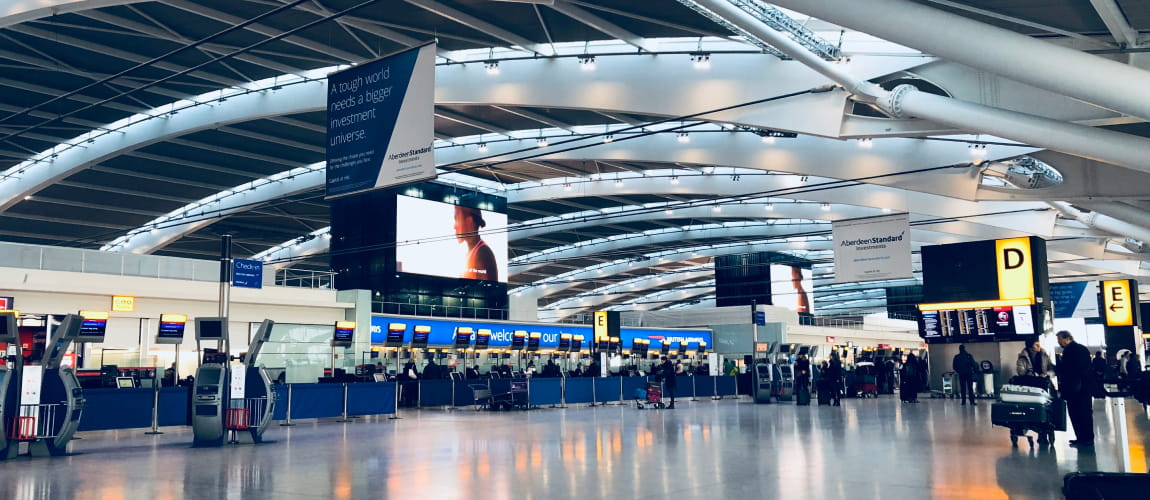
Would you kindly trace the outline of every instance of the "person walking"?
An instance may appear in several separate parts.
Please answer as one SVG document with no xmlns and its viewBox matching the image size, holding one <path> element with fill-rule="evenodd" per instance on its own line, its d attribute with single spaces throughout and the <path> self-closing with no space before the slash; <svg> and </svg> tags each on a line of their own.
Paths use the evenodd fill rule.
<svg viewBox="0 0 1150 500">
<path fill-rule="evenodd" d="M 964 406 L 968 399 L 971 405 L 975 405 L 974 392 L 975 376 L 978 369 L 978 365 L 973 356 L 966 351 L 965 345 L 959 345 L 959 353 L 952 359 L 952 369 L 958 375 L 960 398 Z"/>
<path fill-rule="evenodd" d="M 663 378 L 664 390 L 665 395 L 671 400 L 666 409 L 675 409 L 675 391 L 677 386 L 676 371 L 675 367 L 666 356 L 661 357 L 660 374 Z"/>
<path fill-rule="evenodd" d="M 1088 349 L 1075 341 L 1071 333 L 1064 330 L 1057 333 L 1057 340 L 1063 350 L 1061 359 L 1056 368 L 1059 384 L 1059 389 L 1066 403 L 1070 419 L 1077 439 L 1069 441 L 1071 446 L 1082 447 L 1092 447 L 1094 443 L 1094 430 L 1091 388 L 1094 382 L 1094 374 Z"/>
<path fill-rule="evenodd" d="M 909 354 L 900 371 L 900 397 L 903 402 L 908 403 L 918 403 L 917 397 L 919 390 L 919 384 L 921 379 L 920 368 L 916 357 L 913 353 Z"/>
</svg>

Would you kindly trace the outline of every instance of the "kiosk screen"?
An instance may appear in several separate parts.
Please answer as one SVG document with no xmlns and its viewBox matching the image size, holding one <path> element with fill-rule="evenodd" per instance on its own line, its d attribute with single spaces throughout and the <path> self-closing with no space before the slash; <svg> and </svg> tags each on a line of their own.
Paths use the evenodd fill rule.
<svg viewBox="0 0 1150 500">
<path fill-rule="evenodd" d="M 223 340 L 226 336 L 226 324 L 224 318 L 196 318 L 196 336 L 197 340 Z"/>
<path fill-rule="evenodd" d="M 424 347 L 428 346 L 431 327 L 417 325 L 414 329 L 412 344 L 412 347 Z"/>
<path fill-rule="evenodd" d="M 335 325 L 332 343 L 335 345 L 351 345 L 353 342 L 356 323 L 353 321 L 337 321 Z"/>
<path fill-rule="evenodd" d="M 466 348 L 470 346 L 472 337 L 474 330 L 469 327 L 457 327 L 455 331 L 455 339 L 454 343 L 456 348 Z"/>
<path fill-rule="evenodd" d="M 157 334 L 157 343 L 170 343 L 177 344 L 182 342 L 187 320 L 187 316 L 182 314 L 162 314 Z"/>
<path fill-rule="evenodd" d="M 135 388 L 135 380 L 131 377 L 117 377 L 116 380 L 117 388 Z"/>
<path fill-rule="evenodd" d="M 475 345 L 475 349 L 478 350 L 486 349 L 490 346 L 491 332 L 489 329 L 481 329 L 476 333 Z"/>
<path fill-rule="evenodd" d="M 571 348 L 572 336 L 569 334 L 560 334 L 557 350 L 562 352 L 569 351 Z"/>
<path fill-rule="evenodd" d="M 391 323 L 390 322 L 385 340 L 385 345 L 389 347 L 397 347 L 403 345 L 404 341 L 404 335 L 408 325 L 401 323 Z"/>
<path fill-rule="evenodd" d="M 15 311 L 0 311 L 0 342 L 9 343 L 13 343 L 17 341 L 18 337 L 18 333 L 17 320 Z"/>
<path fill-rule="evenodd" d="M 512 340 L 510 348 L 513 350 L 521 350 L 525 348 L 528 333 L 525 331 L 515 331 L 512 336 Z"/>
<path fill-rule="evenodd" d="M 109 314 L 102 311 L 80 311 L 80 316 L 84 319 L 81 323 L 79 331 L 75 340 L 81 342 L 103 342 L 105 336 Z"/>
<path fill-rule="evenodd" d="M 570 350 L 577 352 L 582 350 L 583 336 L 574 336 L 571 341 L 571 345 Z"/>
<path fill-rule="evenodd" d="M 531 332 L 528 338 L 527 345 L 527 351 L 538 351 L 540 346 L 541 337 L 541 333 L 537 332 Z"/>
</svg>

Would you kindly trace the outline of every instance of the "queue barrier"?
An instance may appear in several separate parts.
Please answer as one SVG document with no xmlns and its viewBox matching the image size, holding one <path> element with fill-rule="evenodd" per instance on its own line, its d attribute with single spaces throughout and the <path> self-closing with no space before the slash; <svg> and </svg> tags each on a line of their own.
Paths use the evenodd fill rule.
<svg viewBox="0 0 1150 500">
<path fill-rule="evenodd" d="M 453 380 L 423 380 L 411 383 L 418 389 L 418 403 L 424 407 L 459 407 L 475 405 L 475 393 L 485 387 L 493 396 L 511 392 L 513 382 L 527 385 L 527 404 L 534 407 L 567 404 L 600 404 L 624 402 L 631 399 L 649 381 L 656 381 L 655 377 L 616 377 L 611 377 Z M 163 387 L 156 396 L 153 388 L 116 389 L 108 388 L 84 390 L 86 402 L 79 428 L 80 431 L 144 428 L 151 428 L 154 409 L 159 426 L 190 425 L 190 387 Z M 277 397 L 272 419 L 291 423 L 291 419 L 334 418 L 342 416 L 395 415 L 397 382 L 366 382 L 341 384 L 277 384 L 272 387 Z M 684 376 L 677 379 L 676 398 L 736 396 L 737 386 L 734 376 Z M 45 409 L 36 408 L 36 416 L 19 416 L 9 419 L 9 439 L 24 440 L 51 437 L 51 430 L 39 428 L 55 418 L 44 418 Z M 247 425 L 252 426 L 263 410 L 254 402 L 239 409 L 248 410 Z"/>
</svg>

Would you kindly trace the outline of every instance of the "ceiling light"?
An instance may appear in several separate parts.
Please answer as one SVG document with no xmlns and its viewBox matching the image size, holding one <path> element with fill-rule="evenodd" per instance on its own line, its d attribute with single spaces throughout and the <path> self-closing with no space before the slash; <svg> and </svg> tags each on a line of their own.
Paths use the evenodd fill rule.
<svg viewBox="0 0 1150 500">
<path fill-rule="evenodd" d="M 775 144 L 777 139 L 773 136 L 769 135 L 765 135 L 761 137 L 761 140 L 763 144 Z"/>
<path fill-rule="evenodd" d="M 717 213 L 722 211 L 722 207 L 721 206 L 716 204 L 712 207 L 712 211 Z"/>
<path fill-rule="evenodd" d="M 487 153 L 489 149 L 487 143 L 480 143 L 478 146 L 478 151 L 481 153 Z"/>
<path fill-rule="evenodd" d="M 548 146 L 548 142 L 546 138 L 542 137 L 541 137 L 537 139 L 537 147 L 542 148 L 546 147 Z"/>
<path fill-rule="evenodd" d="M 672 176 L 670 180 L 671 184 L 676 185 L 678 185 L 680 181 L 678 176 Z"/>
<path fill-rule="evenodd" d="M 25 195 L 23 199 L 27 201 L 32 199 L 32 195 Z"/>
<path fill-rule="evenodd" d="M 500 74 L 499 61 L 489 60 L 485 62 L 485 68 L 488 75 L 494 76 Z"/>
<path fill-rule="evenodd" d="M 769 211 L 773 211 L 774 209 L 774 204 L 769 202 L 765 204 L 765 210 Z"/>
<path fill-rule="evenodd" d="M 674 214 L 674 210 L 671 208 L 666 208 L 665 210 L 665 214 L 669 215 L 673 215 Z"/>
<path fill-rule="evenodd" d="M 682 144 L 690 143 L 690 139 L 689 134 L 685 132 L 681 132 L 678 136 L 678 142 Z"/>
<path fill-rule="evenodd" d="M 605 136 L 603 142 L 606 143 L 612 143 L 614 139 L 613 136 L 614 135 L 609 134 Z"/>
<path fill-rule="evenodd" d="M 968 149 L 972 157 L 982 159 L 986 158 L 988 154 L 986 144 L 969 144 Z"/>
<path fill-rule="evenodd" d="M 831 208 L 829 203 L 822 203 L 821 206 L 821 210 L 825 211 L 829 211 L 830 209 Z"/>
<path fill-rule="evenodd" d="M 581 71 L 595 71 L 595 57 L 590 55 L 583 55 L 578 57 Z"/>
<path fill-rule="evenodd" d="M 621 178 L 617 178 L 615 181 L 615 185 L 617 186 L 621 186 L 623 185 L 623 181 Z"/>
<path fill-rule="evenodd" d="M 706 52 L 695 52 L 690 54 L 693 67 L 697 70 L 706 70 L 710 68 L 710 53 Z"/>
<path fill-rule="evenodd" d="M 891 213 L 892 211 L 892 209 L 884 207 L 880 210 L 884 213 Z"/>
<path fill-rule="evenodd" d="M 572 184 L 568 182 L 566 183 L 564 183 L 564 190 L 567 191 L 571 191 L 572 189 Z"/>
<path fill-rule="evenodd" d="M 870 149 L 873 147 L 872 138 L 862 138 L 857 140 L 858 147 L 865 149 Z"/>
</svg>

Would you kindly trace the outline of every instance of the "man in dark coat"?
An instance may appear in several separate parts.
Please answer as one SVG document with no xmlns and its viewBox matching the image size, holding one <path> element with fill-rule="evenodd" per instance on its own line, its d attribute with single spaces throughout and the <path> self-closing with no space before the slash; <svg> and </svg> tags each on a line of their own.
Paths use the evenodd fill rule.
<svg viewBox="0 0 1150 500">
<path fill-rule="evenodd" d="M 1063 349 L 1061 360 L 1056 367 L 1060 392 L 1067 405 L 1067 409 L 1077 439 L 1070 441 L 1070 446 L 1089 447 L 1094 445 L 1094 427 L 1091 388 L 1094 383 L 1094 374 L 1088 349 L 1075 341 L 1070 333 L 1066 330 L 1057 332 L 1057 341 Z"/>
<path fill-rule="evenodd" d="M 952 364 L 952 368 L 958 377 L 960 398 L 964 406 L 969 399 L 970 405 L 975 405 L 974 392 L 975 376 L 978 369 L 978 365 L 973 356 L 966 351 L 965 345 L 959 345 L 959 352 L 953 359 Z"/>
<path fill-rule="evenodd" d="M 674 366 L 667 357 L 663 355 L 660 367 L 660 374 L 663 379 L 665 395 L 670 398 L 670 404 L 666 407 L 669 409 L 675 409 L 675 404 L 674 395 L 677 384 L 675 364 Z"/>
</svg>

